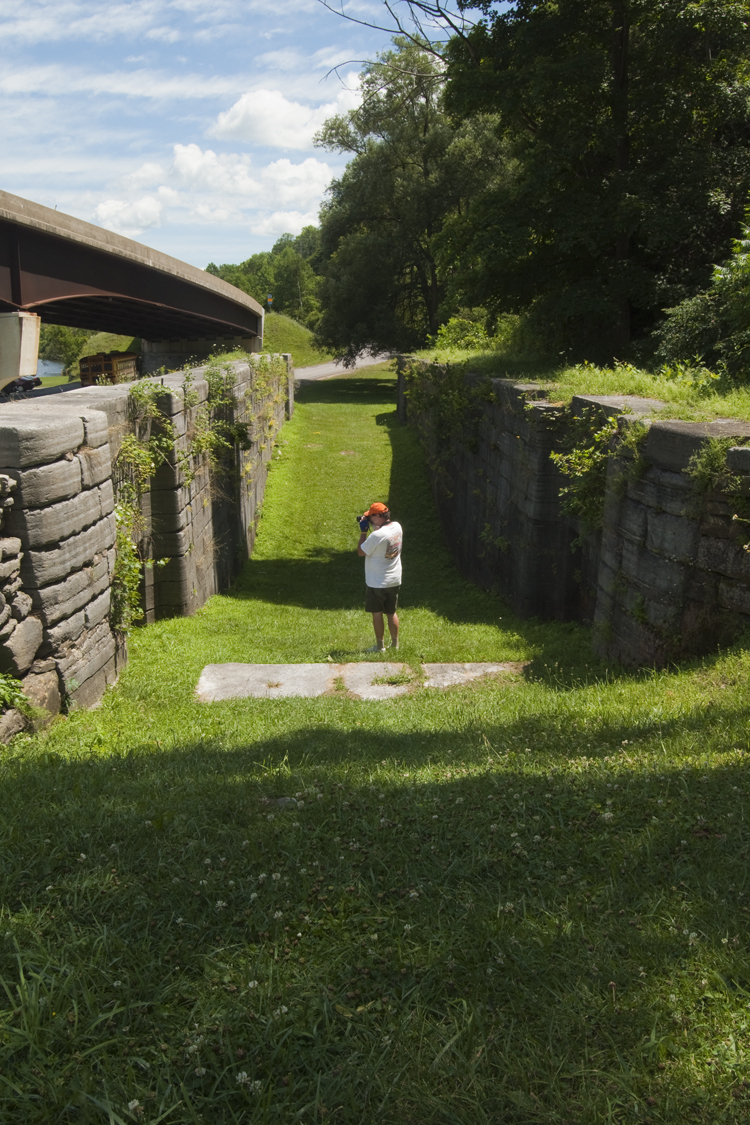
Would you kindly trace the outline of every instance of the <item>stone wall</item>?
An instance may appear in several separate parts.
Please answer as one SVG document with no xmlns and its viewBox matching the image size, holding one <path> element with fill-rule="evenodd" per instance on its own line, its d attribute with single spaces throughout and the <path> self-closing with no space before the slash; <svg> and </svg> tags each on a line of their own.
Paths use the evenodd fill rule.
<svg viewBox="0 0 750 1125">
<path fill-rule="evenodd" d="M 701 492 L 686 470 L 691 457 L 713 437 L 738 443 L 727 455 L 728 466 L 740 479 L 739 491 L 750 497 L 750 447 L 750 425 L 731 421 L 696 424 L 662 420 L 665 403 L 631 396 L 575 396 L 570 409 L 545 401 L 538 385 L 491 379 L 492 392 L 470 442 L 457 440 L 437 457 L 429 408 L 417 416 L 410 405 L 403 360 L 399 364 L 398 415 L 418 430 L 428 453 L 435 500 L 447 540 L 463 575 L 504 597 L 518 616 L 593 622 L 593 647 L 601 656 L 629 665 L 657 665 L 710 651 L 733 640 L 750 626 L 750 553 L 743 548 L 750 531 L 736 518 L 736 505 L 723 493 Z M 636 457 L 628 445 L 616 439 L 608 466 L 603 529 L 584 536 L 580 525 L 561 511 L 560 490 L 567 482 L 549 456 L 560 447 L 569 418 L 585 410 L 619 418 L 620 431 L 638 421 L 648 431 Z"/>
<path fill-rule="evenodd" d="M 0 405 L 0 670 L 20 678 L 34 705 L 52 714 L 69 705 L 93 706 L 116 678 L 127 656 L 124 638 L 114 635 L 109 618 L 116 535 L 114 511 L 117 459 L 124 435 L 133 430 L 128 385 L 76 389 L 51 400 Z M 146 620 L 195 612 L 212 594 L 227 586 L 251 551 L 275 436 L 293 407 L 293 370 L 288 362 L 286 376 L 259 390 L 251 363 L 233 363 L 236 380 L 224 420 L 245 425 L 251 442 L 247 450 L 235 446 L 213 469 L 206 454 L 191 456 L 181 465 L 176 453 L 159 467 L 142 499 L 142 556 L 165 563 L 145 569 L 142 594 Z M 175 424 L 177 451 L 188 452 L 199 412 L 206 402 L 209 388 L 199 369 L 191 373 L 189 405 L 185 406 L 183 373 L 165 376 L 157 405 Z M 0 719 L 0 741 L 21 728 L 24 719 L 13 711 Z"/>
</svg>

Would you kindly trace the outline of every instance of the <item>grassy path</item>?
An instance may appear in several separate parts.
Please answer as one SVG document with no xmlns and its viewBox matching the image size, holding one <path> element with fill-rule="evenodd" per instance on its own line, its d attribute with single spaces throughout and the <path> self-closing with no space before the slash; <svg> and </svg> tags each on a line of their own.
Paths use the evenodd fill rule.
<svg viewBox="0 0 750 1125">
<path fill-rule="evenodd" d="M 747 938 L 748 663 L 743 648 L 681 670 L 627 677 L 591 661 L 585 629 L 514 621 L 499 602 L 457 579 L 437 530 L 422 459 L 410 433 L 393 425 L 393 382 L 372 373 L 310 387 L 280 439 L 254 558 L 235 587 L 190 619 L 163 622 L 136 633 L 124 679 L 98 711 L 71 715 L 40 737 L 18 739 L 0 758 L 3 797 L 0 944 L 0 1120 L 16 1122 L 368 1122 L 433 1125 L 746 1121 L 750 1084 L 750 957 Z M 405 527 L 404 658 L 528 660 L 527 674 L 513 681 L 416 694 L 376 706 L 338 697 L 197 705 L 192 690 L 205 662 L 354 659 L 370 641 L 354 514 L 385 495 Z"/>
</svg>

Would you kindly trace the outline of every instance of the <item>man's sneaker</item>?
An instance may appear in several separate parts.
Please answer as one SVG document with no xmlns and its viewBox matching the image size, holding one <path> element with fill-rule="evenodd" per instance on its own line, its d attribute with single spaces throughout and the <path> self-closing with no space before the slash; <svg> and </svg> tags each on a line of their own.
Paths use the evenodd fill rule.
<svg viewBox="0 0 750 1125">
<path fill-rule="evenodd" d="M 376 644 L 364 651 L 370 653 L 385 652 L 385 644 L 380 645 Z"/>
<path fill-rule="evenodd" d="M 396 642 L 392 642 L 390 646 L 392 649 L 399 650 L 399 643 L 397 640 Z"/>
</svg>

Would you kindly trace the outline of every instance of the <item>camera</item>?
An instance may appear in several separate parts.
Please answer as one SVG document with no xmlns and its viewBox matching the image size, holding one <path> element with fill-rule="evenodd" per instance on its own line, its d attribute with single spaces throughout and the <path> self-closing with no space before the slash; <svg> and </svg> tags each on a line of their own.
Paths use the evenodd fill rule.
<svg viewBox="0 0 750 1125">
<path fill-rule="evenodd" d="M 358 515 L 355 517 L 358 524 L 359 524 L 360 530 L 364 531 L 368 529 L 370 525 L 370 522 L 368 517 L 364 515 Z"/>
</svg>

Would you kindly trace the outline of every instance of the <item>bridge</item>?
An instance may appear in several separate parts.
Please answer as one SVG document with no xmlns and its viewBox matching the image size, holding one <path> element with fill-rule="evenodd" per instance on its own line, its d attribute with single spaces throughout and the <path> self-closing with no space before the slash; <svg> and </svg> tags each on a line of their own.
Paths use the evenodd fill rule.
<svg viewBox="0 0 750 1125">
<path fill-rule="evenodd" d="M 36 372 L 40 322 L 113 332 L 142 338 L 145 370 L 182 365 L 189 356 L 207 356 L 217 345 L 223 350 L 240 346 L 249 352 L 262 350 L 263 309 L 252 297 L 209 273 L 115 233 L 0 190 L 0 387 L 20 374 Z"/>
</svg>

